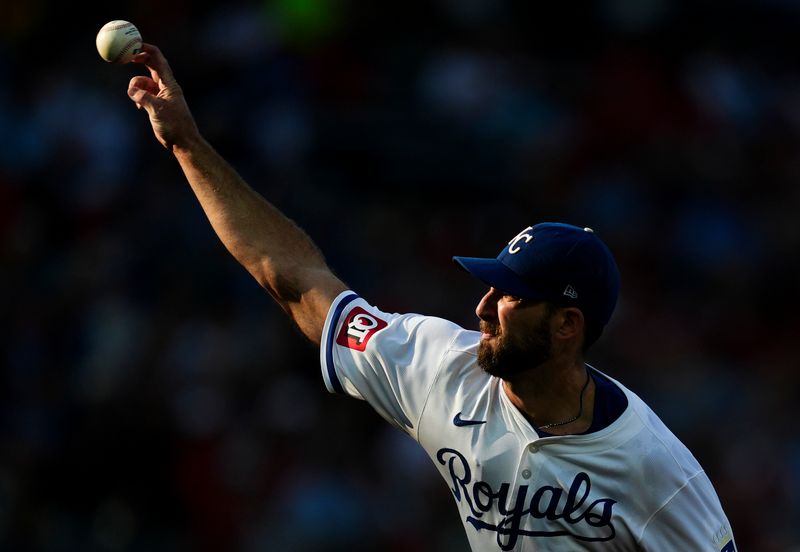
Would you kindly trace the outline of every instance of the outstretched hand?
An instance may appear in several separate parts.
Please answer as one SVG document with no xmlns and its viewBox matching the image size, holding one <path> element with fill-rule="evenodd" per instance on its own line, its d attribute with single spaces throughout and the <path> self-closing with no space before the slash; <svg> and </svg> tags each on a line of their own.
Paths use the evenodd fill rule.
<svg viewBox="0 0 800 552">
<path fill-rule="evenodd" d="M 184 98 L 182 90 L 178 84 L 166 59 L 158 47 L 148 44 L 142 44 L 142 51 L 133 58 L 131 62 L 145 65 L 149 70 L 150 76 L 136 76 L 131 79 L 128 89 L 128 95 L 138 108 L 146 110 L 156 137 L 163 146 L 170 150 L 186 145 L 192 140 L 198 137 L 199 133 L 192 115 Z"/>
</svg>

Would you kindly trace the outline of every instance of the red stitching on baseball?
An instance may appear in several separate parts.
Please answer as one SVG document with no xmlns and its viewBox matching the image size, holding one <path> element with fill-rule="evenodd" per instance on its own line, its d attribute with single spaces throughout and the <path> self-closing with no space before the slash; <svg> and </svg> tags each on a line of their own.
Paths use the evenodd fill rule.
<svg viewBox="0 0 800 552">
<path fill-rule="evenodd" d="M 118 24 L 110 27 L 104 26 L 103 29 L 104 30 L 108 31 L 122 29 L 128 27 L 136 27 L 131 23 L 125 23 L 123 24 Z"/>
<path fill-rule="evenodd" d="M 134 38 L 129 41 L 120 51 L 118 55 L 113 59 L 112 63 L 117 63 L 127 52 L 132 46 L 138 42 L 141 42 L 139 38 Z"/>
</svg>

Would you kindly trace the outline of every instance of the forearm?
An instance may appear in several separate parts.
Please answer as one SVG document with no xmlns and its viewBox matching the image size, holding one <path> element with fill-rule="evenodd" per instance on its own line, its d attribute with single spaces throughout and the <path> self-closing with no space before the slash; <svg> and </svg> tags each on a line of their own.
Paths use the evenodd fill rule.
<svg viewBox="0 0 800 552">
<path fill-rule="evenodd" d="M 214 230 L 226 248 L 271 295 L 291 314 L 293 304 L 301 302 L 305 293 L 312 289 L 321 277 L 330 274 L 322 254 L 305 232 L 250 187 L 224 159 L 202 137 L 198 136 L 180 147 L 173 147 L 173 152 Z"/>
</svg>

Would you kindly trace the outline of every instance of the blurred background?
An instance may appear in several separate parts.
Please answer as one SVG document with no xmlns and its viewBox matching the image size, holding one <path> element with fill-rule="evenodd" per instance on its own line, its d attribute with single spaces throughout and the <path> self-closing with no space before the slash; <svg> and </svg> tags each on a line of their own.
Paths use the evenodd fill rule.
<svg viewBox="0 0 800 552">
<path fill-rule="evenodd" d="M 665 0 L 608 0 L 592 3 L 469 0 L 387 3 L 362 0 L 279 0 L 252 2 L 125 1 L 89 12 L 69 3 L 5 0 L 0 19 L 0 241 L 2 304 L 0 407 L 0 549 L 12 551 L 467 551 L 466 538 L 447 486 L 415 442 L 383 422 L 366 404 L 325 392 L 317 353 L 216 239 L 172 156 L 155 141 L 146 117 L 126 97 L 127 82 L 141 67 L 108 65 L 95 52 L 94 35 L 110 19 L 130 20 L 168 57 L 204 134 L 250 183 L 297 222 L 320 244 L 332 267 L 353 289 L 386 311 L 431 313 L 476 328 L 474 309 L 484 289 L 452 265 L 451 255 L 495 256 L 509 238 L 531 223 L 556 220 L 594 228 L 616 253 L 624 284 L 616 316 L 587 359 L 641 395 L 696 455 L 716 487 L 742 551 L 800 551 L 800 457 L 797 284 L 800 273 L 800 62 L 797 58 L 800 3 L 787 0 L 676 3 Z"/>
</svg>

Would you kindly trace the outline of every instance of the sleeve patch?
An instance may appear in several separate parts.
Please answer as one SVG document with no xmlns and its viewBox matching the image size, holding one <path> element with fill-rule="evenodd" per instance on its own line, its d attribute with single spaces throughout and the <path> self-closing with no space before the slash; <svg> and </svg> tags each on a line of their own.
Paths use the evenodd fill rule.
<svg viewBox="0 0 800 552">
<path fill-rule="evenodd" d="M 736 552 L 735 543 L 731 540 L 721 548 L 720 552 Z"/>
<path fill-rule="evenodd" d="M 379 318 L 360 307 L 355 307 L 350 312 L 347 318 L 342 325 L 341 329 L 336 339 L 336 343 L 342 346 L 359 351 L 364 351 L 369 340 L 373 335 L 388 326 L 387 322 Z"/>
</svg>

